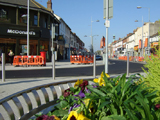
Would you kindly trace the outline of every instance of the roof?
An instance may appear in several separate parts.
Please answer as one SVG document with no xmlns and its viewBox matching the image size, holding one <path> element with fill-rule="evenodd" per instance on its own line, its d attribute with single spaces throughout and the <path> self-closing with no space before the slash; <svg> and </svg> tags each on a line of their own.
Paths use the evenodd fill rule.
<svg viewBox="0 0 160 120">
<path fill-rule="evenodd" d="M 70 31 L 71 29 L 63 19 L 59 16 L 54 13 L 54 15 L 59 21 L 62 20 L 62 21 L 69 29 Z"/>
<path fill-rule="evenodd" d="M 19 7 L 24 8 L 26 9 L 28 5 L 26 4 L 28 4 L 28 0 L 0 0 L 0 4 L 3 5 L 15 7 Z M 30 9 L 36 10 L 40 10 L 48 12 L 52 12 L 53 11 L 46 8 L 34 0 L 29 0 L 30 4 L 29 8 L 30 6 Z"/>
<path fill-rule="evenodd" d="M 28 0 L 0 0 L 0 4 L 3 5 L 7 6 L 16 7 L 27 9 Z M 48 9 L 34 0 L 30 0 L 29 3 L 30 1 L 30 9 L 33 10 L 37 10 L 50 14 L 52 17 L 53 15 L 55 19 L 56 22 L 60 23 L 60 22 L 56 17 L 55 18 L 54 13 L 52 10 Z"/>
<path fill-rule="evenodd" d="M 71 29 L 67 24 L 61 17 L 54 13 L 54 16 L 60 21 L 61 19 L 63 23 L 64 22 L 65 25 L 71 30 Z"/>
</svg>

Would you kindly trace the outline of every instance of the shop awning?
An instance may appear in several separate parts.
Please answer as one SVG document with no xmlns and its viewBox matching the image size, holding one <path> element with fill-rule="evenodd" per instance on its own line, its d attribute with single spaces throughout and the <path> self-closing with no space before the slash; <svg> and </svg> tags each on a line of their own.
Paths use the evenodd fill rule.
<svg viewBox="0 0 160 120">
<path fill-rule="evenodd" d="M 146 38 L 145 41 L 144 47 L 147 47 L 148 43 L 148 38 Z"/>
<path fill-rule="evenodd" d="M 105 46 L 105 37 L 103 36 L 100 42 L 100 48 L 106 47 Z"/>
<path fill-rule="evenodd" d="M 142 42 L 143 41 L 139 40 L 139 47 L 137 48 L 142 48 Z"/>
</svg>

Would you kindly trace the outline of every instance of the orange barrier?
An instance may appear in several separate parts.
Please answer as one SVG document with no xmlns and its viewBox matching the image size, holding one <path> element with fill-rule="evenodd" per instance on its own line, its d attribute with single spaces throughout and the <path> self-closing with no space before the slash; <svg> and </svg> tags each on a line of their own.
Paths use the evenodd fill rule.
<svg viewBox="0 0 160 120">
<path fill-rule="evenodd" d="M 126 61 L 127 60 L 127 56 L 119 56 L 120 57 L 117 59 L 121 60 L 125 60 Z M 133 61 L 134 59 L 134 57 L 133 56 L 129 56 L 129 61 Z M 139 62 L 139 57 L 138 60 Z M 142 57 L 141 59 L 143 59 Z M 137 58 L 136 57 L 136 59 L 137 59 Z"/>
<path fill-rule="evenodd" d="M 90 55 L 86 56 L 80 55 L 71 55 L 70 57 L 70 61 L 73 65 L 74 63 L 83 64 L 81 63 L 86 64 L 93 63 L 93 55 L 88 56 Z"/>
<path fill-rule="evenodd" d="M 13 62 L 13 66 L 27 66 L 27 65 L 31 66 L 40 65 L 44 65 L 44 57 L 40 56 L 14 56 Z"/>
</svg>

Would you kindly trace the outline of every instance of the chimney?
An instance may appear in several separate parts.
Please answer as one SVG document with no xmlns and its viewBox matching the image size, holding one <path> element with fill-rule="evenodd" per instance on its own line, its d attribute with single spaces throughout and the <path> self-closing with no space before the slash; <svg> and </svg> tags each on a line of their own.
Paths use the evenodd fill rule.
<svg viewBox="0 0 160 120">
<path fill-rule="evenodd" d="M 51 0 L 48 0 L 47 5 L 47 9 L 52 10 L 52 4 Z"/>
</svg>

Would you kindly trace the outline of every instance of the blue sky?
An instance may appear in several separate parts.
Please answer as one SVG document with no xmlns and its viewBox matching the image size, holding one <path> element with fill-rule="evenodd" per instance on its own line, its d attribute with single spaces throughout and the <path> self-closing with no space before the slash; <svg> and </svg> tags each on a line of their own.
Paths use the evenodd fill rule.
<svg viewBox="0 0 160 120">
<path fill-rule="evenodd" d="M 103 18 L 103 0 L 52 0 L 52 8 L 55 14 L 56 14 L 62 18 L 68 25 L 71 29 L 73 33 L 74 31 L 85 44 L 85 47 L 88 49 L 91 44 L 91 16 L 92 18 L 92 35 L 100 35 L 98 36 L 94 36 L 93 39 L 94 50 L 101 50 L 100 47 L 100 41 L 103 35 L 104 36 L 106 37 L 106 29 L 104 25 L 105 20 Z M 143 17 L 143 21 L 148 23 L 149 19 L 148 14 L 148 9 L 144 8 L 140 9 L 135 8 L 138 6 L 146 7 L 150 8 L 150 22 L 154 22 L 160 19 L 159 10 L 160 12 L 160 0 L 113 0 L 113 17 L 110 21 L 110 26 L 108 30 L 108 43 L 111 43 L 113 40 L 113 35 L 115 35 L 116 39 L 125 37 L 128 33 L 133 33 L 133 30 L 137 28 L 142 26 L 142 15 Z M 35 0 L 44 6 L 47 7 L 47 1 L 49 0 Z M 134 22 L 135 20 L 139 20 L 139 22 Z M 96 20 L 98 20 L 101 22 L 96 22 Z M 89 37 L 84 37 L 86 35 Z"/>
</svg>

